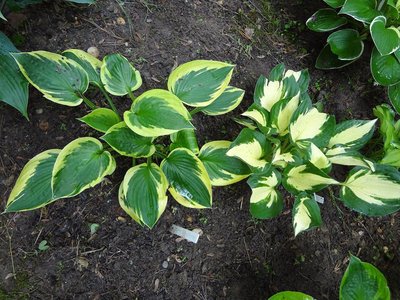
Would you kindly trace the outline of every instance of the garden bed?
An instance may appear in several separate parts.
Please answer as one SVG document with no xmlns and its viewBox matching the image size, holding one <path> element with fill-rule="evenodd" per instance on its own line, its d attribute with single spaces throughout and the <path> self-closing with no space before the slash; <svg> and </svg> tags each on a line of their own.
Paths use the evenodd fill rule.
<svg viewBox="0 0 400 300">
<path fill-rule="evenodd" d="M 386 276 L 394 299 L 400 298 L 399 240 L 400 236 L 399 213 L 380 218 L 368 218 L 351 211 L 330 193 L 323 194 L 326 200 L 321 209 L 324 226 L 294 237 L 291 221 L 291 207 L 293 200 L 288 195 L 283 215 L 271 220 L 263 221 L 252 219 L 249 213 L 250 190 L 244 182 L 224 188 L 215 188 L 213 209 L 206 210 L 185 209 L 170 198 L 166 211 L 153 230 L 141 228 L 120 208 L 117 200 L 118 186 L 129 166 L 130 160 L 121 158 L 116 172 L 107 181 L 75 198 L 58 201 L 40 210 L 0 216 L 0 299 L 202 299 L 264 299 L 280 290 L 296 290 L 305 292 L 319 299 L 337 299 L 340 280 L 347 265 L 349 252 L 378 267 Z M 370 79 L 368 57 L 362 59 L 343 71 L 321 72 L 311 67 L 325 39 L 307 31 L 303 25 L 315 7 L 304 8 L 301 0 L 283 8 L 279 2 L 223 0 L 165 1 L 127 1 L 121 8 L 117 1 L 99 0 L 95 6 L 77 8 L 58 3 L 49 3 L 30 7 L 14 20 L 27 19 L 16 28 L 2 22 L 1 29 L 25 40 L 19 48 L 28 51 L 38 49 L 58 52 L 71 48 L 86 49 L 93 45 L 100 50 L 100 57 L 117 52 L 126 56 L 142 74 L 143 84 L 139 92 L 152 88 L 165 88 L 165 80 L 175 66 L 190 60 L 201 58 L 233 62 L 236 66 L 233 84 L 246 90 L 245 100 L 234 112 L 221 117 L 195 116 L 200 146 L 210 140 L 235 138 L 241 127 L 230 119 L 245 110 L 252 101 L 252 93 L 259 74 L 267 75 L 271 68 L 280 62 L 295 70 L 309 68 L 312 79 L 310 91 L 314 101 L 319 101 L 339 121 L 351 118 L 372 119 L 372 108 L 386 99 L 383 89 L 374 86 Z M 83 106 L 67 108 L 46 100 L 32 87 L 29 108 L 29 122 L 11 107 L 2 104 L 0 114 L 0 209 L 4 207 L 9 193 L 22 168 L 29 159 L 46 149 L 61 148 L 77 137 L 99 135 L 76 119 L 87 113 Z M 191 229 L 200 229 L 203 233 L 196 245 L 179 239 L 168 231 L 172 224 Z M 121 98 L 117 104 L 120 110 L 129 108 L 130 100 Z M 43 251 L 38 248 L 41 241 L 47 241 L 49 248 Z M 94 101 L 102 98 L 101 94 L 89 93 Z M 91 223 L 100 225 L 95 233 L 91 234 Z M 334 171 L 338 177 L 342 176 L 342 168 Z"/>
</svg>

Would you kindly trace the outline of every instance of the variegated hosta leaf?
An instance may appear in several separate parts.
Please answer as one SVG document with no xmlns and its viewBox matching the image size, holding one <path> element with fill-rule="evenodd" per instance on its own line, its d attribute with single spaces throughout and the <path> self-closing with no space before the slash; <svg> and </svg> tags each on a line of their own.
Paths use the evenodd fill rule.
<svg viewBox="0 0 400 300">
<path fill-rule="evenodd" d="M 211 181 L 212 186 L 224 186 L 232 184 L 237 182 L 247 177 L 251 172 L 247 166 L 247 165 L 237 158 L 228 156 L 226 153 L 232 143 L 228 141 L 214 141 L 205 144 L 201 149 L 199 155 L 199 159 L 203 162 Z"/>
<path fill-rule="evenodd" d="M 133 167 L 127 171 L 122 184 L 120 200 L 121 206 L 134 220 L 139 220 L 138 224 L 143 224 L 150 228 L 154 226 L 165 209 L 167 204 L 167 193 L 168 183 L 167 179 L 159 166 L 153 163 L 151 164 L 144 163 Z"/>
<path fill-rule="evenodd" d="M 246 128 L 241 131 L 239 135 L 232 143 L 227 153 L 228 156 L 236 157 L 244 162 L 249 165 L 251 169 L 256 170 L 262 170 L 270 163 L 266 158 L 271 156 L 271 145 L 264 135 L 257 131 Z"/>
<path fill-rule="evenodd" d="M 392 143 L 399 141 L 400 136 L 397 132 L 399 131 L 395 127 L 395 123 L 394 119 L 395 117 L 395 113 L 387 104 L 383 104 L 374 108 L 373 111 L 375 116 L 378 117 L 380 123 L 379 128 L 380 133 L 383 138 L 384 144 L 384 150 L 386 151 L 392 147 Z"/>
<path fill-rule="evenodd" d="M 309 141 L 313 143 L 319 147 L 324 147 L 328 142 L 331 136 L 334 129 L 335 123 L 334 117 L 324 113 L 318 112 L 317 108 L 310 108 L 312 109 L 303 112 L 293 117 L 289 128 L 290 135 L 293 142 Z"/>
<path fill-rule="evenodd" d="M 348 23 L 345 17 L 338 15 L 334 9 L 328 8 L 323 8 L 325 9 L 320 9 L 316 12 L 307 20 L 306 24 L 309 29 L 318 32 L 326 32 L 334 30 Z"/>
<path fill-rule="evenodd" d="M 268 79 L 271 81 L 279 81 L 283 80 L 285 73 L 286 68 L 284 63 L 281 63 L 272 68 L 268 76 Z"/>
<path fill-rule="evenodd" d="M 60 150 L 56 149 L 48 150 L 39 154 L 30 160 L 25 166 L 20 174 L 10 195 L 6 207 L 5 212 L 11 212 L 31 210 L 45 206 L 56 199 L 53 195 L 51 187 L 52 172 L 55 162 Z"/>
<path fill-rule="evenodd" d="M 250 200 L 250 211 L 253 217 L 256 218 L 263 219 L 272 218 L 279 215 L 283 208 L 283 201 L 282 196 L 279 191 L 275 190 L 280 183 L 281 179 L 281 174 L 272 168 L 271 168 L 266 171 L 261 173 L 257 173 L 252 175 L 247 182 L 252 190 L 252 194 Z"/>
<path fill-rule="evenodd" d="M 336 145 L 346 148 L 350 148 L 354 150 L 358 150 L 362 148 L 371 138 L 374 132 L 374 126 L 377 119 L 369 121 L 361 120 L 348 120 L 336 125 L 335 132 L 329 141 L 328 145 L 329 149 Z"/>
<path fill-rule="evenodd" d="M 300 292 L 288 291 L 284 291 L 276 294 L 269 298 L 268 300 L 314 300 L 314 298 L 310 296 Z"/>
<path fill-rule="evenodd" d="M 244 90 L 234 87 L 228 86 L 219 97 L 215 100 L 209 105 L 200 110 L 204 113 L 208 115 L 221 115 L 229 112 L 235 109 L 241 102 L 244 96 Z"/>
<path fill-rule="evenodd" d="M 126 202 L 126 198 L 123 189 L 123 183 L 122 181 L 119 187 L 118 197 L 119 203 L 122 209 L 136 222 L 140 225 L 143 226 L 143 224 L 142 222 L 134 210 L 127 205 L 130 205 Z"/>
<path fill-rule="evenodd" d="M 325 154 L 327 158 L 328 158 L 331 163 L 340 165 L 351 166 L 361 166 L 369 168 L 374 171 L 374 163 L 363 157 L 359 152 L 349 149 L 341 147 L 335 147 L 337 148 L 329 149 Z"/>
<path fill-rule="evenodd" d="M 27 108 L 28 104 L 28 93 L 29 95 L 28 87 L 29 83 L 22 74 L 17 64 L 12 56 L 8 54 L 2 54 L 0 51 L 0 70 L 2 70 L 0 73 L 0 101 L 8 104 L 16 109 L 26 118 L 28 118 Z M 0 38 L 2 33 L 0 31 Z"/>
<path fill-rule="evenodd" d="M 388 55 L 394 52 L 399 49 L 400 45 L 400 32 L 395 26 L 391 26 L 386 29 L 387 20 L 385 16 L 377 16 L 372 22 L 370 26 L 370 31 L 374 44 L 381 55 Z"/>
<path fill-rule="evenodd" d="M 178 66 L 170 75 L 168 79 L 168 89 L 186 104 L 190 106 L 199 107 L 204 107 L 209 105 L 219 97 L 227 87 L 231 79 L 234 67 L 234 65 L 216 61 L 206 60 L 196 60 Z"/>
<path fill-rule="evenodd" d="M 261 75 L 256 84 L 254 95 L 254 102 L 265 109 L 270 112 L 273 105 L 283 98 L 283 85 L 282 81 L 272 81 Z"/>
<path fill-rule="evenodd" d="M 171 152 L 167 158 L 162 161 L 161 167 L 168 180 L 170 186 L 169 190 L 174 199 L 182 205 L 191 208 L 210 208 L 212 205 L 212 199 L 211 182 L 204 165 L 190 150 L 183 148 L 177 148 Z"/>
<path fill-rule="evenodd" d="M 265 128 L 268 124 L 269 116 L 269 112 L 259 105 L 254 103 L 243 113 L 241 115 L 249 118 L 256 122 L 261 128 Z"/>
<path fill-rule="evenodd" d="M 333 8 L 338 8 L 342 6 L 345 2 L 345 0 L 322 0 L 326 3 Z"/>
<path fill-rule="evenodd" d="M 104 177 L 113 173 L 116 167 L 115 160 L 108 151 L 104 151 L 101 142 L 94 138 L 88 137 L 83 138 L 79 138 L 71 142 L 62 149 L 58 156 L 54 166 L 52 182 L 53 198 L 63 198 L 75 196 L 85 190 L 96 185 L 102 181 Z"/>
<path fill-rule="evenodd" d="M 119 54 L 111 54 L 104 57 L 103 62 L 100 73 L 101 80 L 105 87 L 106 91 L 113 95 L 119 96 L 123 96 L 138 89 L 142 84 L 142 79 L 140 74 L 130 63 L 125 57 Z"/>
<path fill-rule="evenodd" d="M 82 50 L 76 49 L 70 49 L 63 52 L 63 56 L 73 60 L 79 64 L 87 73 L 89 78 L 90 83 L 92 83 L 100 87 L 102 84 L 100 77 L 100 71 L 102 64 L 100 60 L 86 52 Z"/>
<path fill-rule="evenodd" d="M 329 173 L 331 169 L 331 162 L 327 157 L 315 144 L 306 142 L 305 144 L 307 151 L 307 158 L 309 162 L 319 169 L 325 172 L 325 173 Z"/>
<path fill-rule="evenodd" d="M 347 0 L 344 4 L 339 13 L 340 14 L 345 14 L 350 16 L 356 20 L 367 24 L 371 23 L 374 18 L 381 14 L 377 9 L 377 0 Z"/>
<path fill-rule="evenodd" d="M 83 117 L 78 119 L 79 120 L 96 130 L 104 133 L 111 128 L 111 127 L 120 122 L 120 118 L 115 112 L 110 109 L 106 108 L 98 108 Z"/>
<path fill-rule="evenodd" d="M 236 117 L 232 118 L 233 121 L 252 130 L 258 129 L 257 128 L 257 124 L 251 120 L 243 118 L 237 118 Z"/>
<path fill-rule="evenodd" d="M 272 127 L 276 128 L 280 136 L 286 135 L 288 132 L 289 125 L 292 117 L 299 105 L 300 99 L 300 93 L 298 93 L 291 98 L 280 101 L 273 106 L 271 110 L 271 123 Z"/>
<path fill-rule="evenodd" d="M 124 122 L 120 122 L 109 129 L 106 133 L 100 138 L 105 141 L 116 151 L 122 155 L 137 158 L 144 157 L 148 157 L 154 154 L 155 150 L 155 146 L 152 144 L 153 139 L 149 137 L 144 137 L 137 134 L 130 129 Z"/>
<path fill-rule="evenodd" d="M 349 265 L 345 272 L 341 282 L 339 296 L 339 300 L 358 299 L 368 299 L 391 300 L 390 291 L 385 277 L 376 267 L 371 264 L 363 262 L 358 258 L 352 255 L 351 256 Z"/>
<path fill-rule="evenodd" d="M 300 233 L 315 227 L 319 227 L 322 223 L 320 209 L 318 205 L 313 196 L 303 193 L 296 196 L 296 199 L 293 208 L 292 214 L 294 231 L 296 237 Z"/>
<path fill-rule="evenodd" d="M 150 137 L 156 137 L 164 135 L 168 135 L 183 129 L 193 129 L 194 127 L 190 122 L 191 116 L 180 100 L 175 95 L 168 91 L 159 89 L 154 89 L 146 92 L 139 96 L 132 105 L 131 110 L 124 113 L 124 120 L 129 127 L 135 132 L 140 135 Z"/>
<path fill-rule="evenodd" d="M 340 196 L 345 205 L 352 209 L 364 214 L 371 216 L 378 216 L 390 214 L 400 209 L 400 173 L 394 168 L 389 166 L 377 165 L 374 173 L 369 169 L 358 167 L 354 168 L 350 173 L 345 183 L 343 183 Z"/>
<path fill-rule="evenodd" d="M 293 163 L 298 159 L 292 151 L 290 152 L 281 153 L 281 147 L 278 147 L 275 151 L 272 161 L 272 165 L 277 166 L 284 168 L 289 164 L 287 163 Z"/>
<path fill-rule="evenodd" d="M 34 52 L 16 53 L 12 54 L 19 66 L 23 74 L 29 82 L 43 94 L 45 98 L 59 104 L 70 106 L 76 106 L 82 103 L 82 96 L 88 88 L 89 82 L 88 74 L 85 71 L 78 63 L 61 55 L 44 51 L 32 51 Z"/>
<path fill-rule="evenodd" d="M 337 181 L 329 177 L 327 174 L 310 163 L 306 163 L 301 165 L 289 165 L 284 171 L 283 178 L 282 182 L 285 188 L 290 192 L 294 194 L 298 194 L 301 192 L 316 192 L 322 189 L 331 184 L 339 184 Z"/>
<path fill-rule="evenodd" d="M 170 150 L 172 150 L 178 148 L 186 148 L 190 150 L 195 154 L 199 154 L 199 149 L 197 141 L 197 138 L 194 129 L 184 129 L 186 130 L 181 130 L 177 132 L 170 135 L 171 142 L 170 146 Z"/>
</svg>

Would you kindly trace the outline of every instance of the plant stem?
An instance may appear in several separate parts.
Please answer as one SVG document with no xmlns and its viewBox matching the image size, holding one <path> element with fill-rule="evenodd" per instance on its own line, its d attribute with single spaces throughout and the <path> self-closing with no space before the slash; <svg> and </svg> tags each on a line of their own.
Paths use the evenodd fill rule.
<svg viewBox="0 0 400 300">
<path fill-rule="evenodd" d="M 136 159 L 134 158 L 132 158 L 132 166 L 135 166 L 136 164 Z"/>
<path fill-rule="evenodd" d="M 132 102 L 134 102 L 136 98 L 135 97 L 133 94 L 133 92 L 129 90 L 128 93 L 129 97 L 131 98 Z"/>
<path fill-rule="evenodd" d="M 196 108 L 191 111 L 190 112 L 191 117 L 192 116 L 196 114 L 197 113 L 202 111 L 203 107 L 196 107 Z"/>
<path fill-rule="evenodd" d="M 152 159 L 151 156 L 147 158 L 147 164 L 150 168 L 151 162 L 152 164 Z"/>
<path fill-rule="evenodd" d="M 382 8 L 384 4 L 387 0 L 382 0 L 379 4 L 377 9 L 379 12 Z"/>
<path fill-rule="evenodd" d="M 114 104 L 114 103 L 112 99 L 107 93 L 104 88 L 105 87 L 100 87 L 101 92 L 102 92 L 111 108 L 118 116 L 120 118 L 119 112 L 118 111 Z"/>
<path fill-rule="evenodd" d="M 83 100 L 86 105 L 91 109 L 93 110 L 97 108 L 97 106 L 95 104 L 82 94 L 80 96 Z"/>
</svg>

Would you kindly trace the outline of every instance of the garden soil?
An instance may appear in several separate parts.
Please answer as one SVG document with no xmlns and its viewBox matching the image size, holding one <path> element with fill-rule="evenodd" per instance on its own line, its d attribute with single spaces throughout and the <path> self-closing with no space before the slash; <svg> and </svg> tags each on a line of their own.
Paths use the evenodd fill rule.
<svg viewBox="0 0 400 300">
<path fill-rule="evenodd" d="M 321 193 L 326 202 L 320 206 L 324 223 L 321 228 L 294 236 L 291 220 L 292 196 L 286 195 L 284 213 L 277 218 L 262 221 L 252 219 L 249 213 L 250 190 L 245 182 L 213 191 L 213 208 L 206 210 L 185 209 L 170 198 L 167 209 L 153 230 L 142 228 L 130 219 L 119 206 L 117 199 L 118 186 L 130 164 L 129 159 L 119 158 L 117 171 L 100 185 L 72 199 L 60 200 L 40 210 L 0 215 L 0 299 L 266 299 L 274 293 L 284 290 L 304 291 L 318 299 L 337 299 L 341 278 L 348 264 L 349 252 L 377 266 L 386 276 L 394 299 L 400 299 L 400 270 L 399 251 L 400 227 L 399 214 L 378 218 L 367 218 L 349 210 L 339 200 L 335 189 Z M 232 84 L 246 90 L 245 100 L 233 113 L 219 117 L 196 115 L 194 120 L 201 145 L 210 140 L 235 138 L 241 127 L 230 119 L 240 114 L 251 103 L 254 86 L 260 74 L 266 75 L 276 63 L 285 62 L 290 69 L 308 68 L 312 77 L 310 95 L 340 121 L 349 118 L 372 118 L 372 108 L 387 99 L 383 89 L 373 85 L 368 68 L 368 55 L 343 71 L 323 72 L 313 69 L 314 61 L 327 36 L 307 31 L 303 23 L 319 4 L 306 5 L 304 1 L 273 1 L 269 3 L 265 0 L 142 0 L 122 1 L 98 0 L 97 4 L 87 7 L 78 7 L 55 1 L 33 6 L 21 12 L 8 14 L 9 23 L 1 23 L 0 28 L 17 42 L 21 50 L 45 50 L 57 52 L 70 48 L 86 49 L 92 46 L 99 48 L 100 57 L 116 52 L 125 55 L 142 72 L 143 84 L 139 92 L 152 88 L 165 88 L 167 75 L 179 64 L 196 59 L 211 59 L 231 62 L 237 65 Z M 60 106 L 45 99 L 34 88 L 30 89 L 29 122 L 11 108 L 4 105 L 0 107 L 0 211 L 4 208 L 9 193 L 22 168 L 29 159 L 46 149 L 61 148 L 77 137 L 100 135 L 77 120 L 88 112 L 84 106 L 73 108 Z M 183 240 L 168 231 L 173 224 L 202 232 L 197 245 Z M 117 105 L 121 111 L 128 108 L 130 100 L 118 97 Z M 104 100 L 97 91 L 89 91 L 90 98 L 98 103 Z M 336 169 L 334 175 L 342 180 L 346 169 Z"/>
</svg>

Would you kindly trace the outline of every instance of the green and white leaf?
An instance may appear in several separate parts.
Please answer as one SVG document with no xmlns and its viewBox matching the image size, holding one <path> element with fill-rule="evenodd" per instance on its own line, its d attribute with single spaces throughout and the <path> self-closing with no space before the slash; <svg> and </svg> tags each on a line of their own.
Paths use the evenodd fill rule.
<svg viewBox="0 0 400 300">
<path fill-rule="evenodd" d="M 400 113 L 400 83 L 398 83 L 394 85 L 388 87 L 388 93 L 389 99 L 393 107 L 399 115 Z"/>
<path fill-rule="evenodd" d="M 100 77 L 100 72 L 102 64 L 102 61 L 101 61 L 95 57 L 84 51 L 79 49 L 69 49 L 61 53 L 66 57 L 73 60 L 79 64 L 87 73 L 89 78 L 89 82 L 101 87 L 102 83 Z"/>
<path fill-rule="evenodd" d="M 120 122 L 109 129 L 106 133 L 100 138 L 105 141 L 116 151 L 121 155 L 135 158 L 146 157 L 153 155 L 156 150 L 155 146 L 152 144 L 153 139 L 149 137 L 144 137 L 137 134 L 130 129 L 124 122 Z"/>
<path fill-rule="evenodd" d="M 314 298 L 310 296 L 300 292 L 288 291 L 282 291 L 284 292 L 280 292 L 270 297 L 268 300 L 314 300 Z"/>
<path fill-rule="evenodd" d="M 171 194 L 177 202 L 184 206 L 192 208 L 210 208 L 212 205 L 212 199 L 211 182 L 209 176 L 205 167 L 201 160 L 195 156 L 196 155 L 186 148 L 177 148 L 171 152 L 167 158 L 162 161 L 161 167 L 168 180 L 170 186 L 169 190 Z"/>
<path fill-rule="evenodd" d="M 381 13 L 377 10 L 377 0 L 346 0 L 344 4 L 339 13 L 348 15 L 358 21 L 363 22 L 368 24 L 372 22 L 374 18 Z"/>
<path fill-rule="evenodd" d="M 120 118 L 115 112 L 110 109 L 106 108 L 98 108 L 83 117 L 78 119 L 79 120 L 96 130 L 104 133 L 108 131 L 111 127 L 120 122 Z"/>
<path fill-rule="evenodd" d="M 375 126 L 377 119 L 372 120 L 348 120 L 336 125 L 334 134 L 329 141 L 328 146 L 330 149 L 336 145 L 340 145 L 341 147 L 348 148 L 355 150 L 359 150 L 370 140 L 374 132 Z"/>
<path fill-rule="evenodd" d="M 377 16 L 372 22 L 370 26 L 370 30 L 371 36 L 375 45 L 377 49 L 381 55 L 388 55 L 394 52 L 400 48 L 400 31 L 396 27 L 392 26 L 386 28 L 387 21 L 385 16 Z"/>
<path fill-rule="evenodd" d="M 376 48 L 375 46 L 372 51 L 370 64 L 371 72 L 375 81 L 381 85 L 386 86 L 394 85 L 400 82 L 400 63 L 397 59 L 394 54 L 382 56 Z"/>
<path fill-rule="evenodd" d="M 277 129 L 277 132 L 282 136 L 286 135 L 289 131 L 290 122 L 294 113 L 297 109 L 299 105 L 300 101 L 300 93 L 297 93 L 294 97 L 285 99 L 278 102 L 272 107 L 270 117 L 271 115 L 271 126 Z"/>
<path fill-rule="evenodd" d="M 172 150 L 178 148 L 186 148 L 193 152 L 194 154 L 198 154 L 199 152 L 199 148 L 196 135 L 194 129 L 184 129 L 186 130 L 181 130 L 170 135 L 171 142 L 170 146 L 170 150 Z"/>
<path fill-rule="evenodd" d="M 235 157 L 241 160 L 247 164 L 253 170 L 261 170 L 269 165 L 269 160 L 266 159 L 270 156 L 272 156 L 272 152 L 270 143 L 263 134 L 258 131 L 245 128 L 240 133 L 236 139 L 231 144 L 227 153 L 228 156 Z"/>
<path fill-rule="evenodd" d="M 111 54 L 104 57 L 102 67 L 101 65 L 100 77 L 106 91 L 113 95 L 119 96 L 123 96 L 128 94 L 138 89 L 142 84 L 142 79 L 140 74 L 125 57 L 119 54 Z"/>
<path fill-rule="evenodd" d="M 135 221 L 136 217 L 139 221 L 139 224 L 143 224 L 150 228 L 154 226 L 166 208 L 168 198 L 166 194 L 168 187 L 168 183 L 167 179 L 159 166 L 153 163 L 150 164 L 144 163 L 133 167 L 128 170 L 124 178 L 122 185 L 122 199 L 124 206 L 121 207 L 130 215 L 132 214 Z"/>
<path fill-rule="evenodd" d="M 316 108 L 311 108 L 310 110 L 306 111 L 294 116 L 289 127 L 290 136 L 293 142 L 298 143 L 296 142 L 307 141 L 314 143 L 317 147 L 322 147 L 326 145 L 332 135 L 334 129 L 335 123 L 334 117 L 327 114 L 319 112 Z"/>
<path fill-rule="evenodd" d="M 251 215 L 255 218 L 262 219 L 266 219 L 275 217 L 279 215 L 282 211 L 284 205 L 282 196 L 280 192 L 275 189 L 280 184 L 281 178 L 281 174 L 272 168 L 270 168 L 264 172 L 260 173 L 252 174 L 247 182 L 252 190 L 252 194 L 250 200 L 250 209 Z"/>
<path fill-rule="evenodd" d="M 335 54 L 339 60 L 352 61 L 358 59 L 362 54 L 364 50 L 364 44 L 362 40 L 358 31 L 353 29 L 343 29 L 335 32 L 329 35 L 327 41 L 333 54 Z"/>
<path fill-rule="evenodd" d="M 79 138 L 71 142 L 61 150 L 54 165 L 52 181 L 53 198 L 61 198 L 72 197 L 91 187 L 95 186 L 102 181 L 104 177 L 113 173 L 116 167 L 115 160 L 108 151 L 104 151 L 102 144 L 97 139 L 89 137 Z"/>
<path fill-rule="evenodd" d="M 231 144 L 229 141 L 214 141 L 204 144 L 198 156 L 203 163 L 211 180 L 211 184 L 214 186 L 226 186 L 237 182 L 249 176 L 251 172 L 246 164 L 237 158 L 228 156 L 227 152 Z"/>
<path fill-rule="evenodd" d="M 381 104 L 373 109 L 374 116 L 378 117 L 380 123 L 379 130 L 384 142 L 384 150 L 386 151 L 391 148 L 394 143 L 398 143 L 400 138 L 400 134 L 396 128 L 396 124 L 394 120 L 395 116 L 395 112 L 391 108 L 391 107 L 386 104 Z"/>
<path fill-rule="evenodd" d="M 319 191 L 331 184 L 339 184 L 337 181 L 329 177 L 326 173 L 319 169 L 311 163 L 306 163 L 300 165 L 296 164 L 292 165 L 288 165 L 284 170 L 282 182 L 286 190 L 296 195 L 302 192 L 307 192 L 311 193 Z"/>
<path fill-rule="evenodd" d="M 129 205 L 126 200 L 126 198 L 123 190 L 123 186 L 124 182 L 122 181 L 119 187 L 118 197 L 119 203 L 122 209 L 136 222 L 140 225 L 142 226 L 144 225 L 137 214 L 136 213 Z"/>
<path fill-rule="evenodd" d="M 331 162 L 327 157 L 322 151 L 322 150 L 315 145 L 315 144 L 307 142 L 306 142 L 302 145 L 306 150 L 307 148 L 306 157 L 309 162 L 319 169 L 325 172 L 325 173 L 329 173 L 331 169 Z"/>
<path fill-rule="evenodd" d="M 269 80 L 261 75 L 256 84 L 254 95 L 254 102 L 265 109 L 270 112 L 273 105 L 283 98 L 284 93 L 283 90 L 283 83 L 280 81 L 273 81 Z"/>
<path fill-rule="evenodd" d="M 354 168 L 349 174 L 348 177 L 342 187 L 340 197 L 346 206 L 354 210 L 369 216 L 380 216 L 392 213 L 400 209 L 400 173 L 393 167 L 381 165 L 377 165 L 375 172 L 365 168 L 359 167 Z"/>
<path fill-rule="evenodd" d="M 268 111 L 266 110 L 262 107 L 257 104 L 254 103 L 243 113 L 241 115 L 249 118 L 256 122 L 257 124 L 263 128 L 267 126 L 268 125 L 269 115 Z"/>
<path fill-rule="evenodd" d="M 343 68 L 343 67 L 347 66 L 357 60 L 340 60 L 337 55 L 332 52 L 331 48 L 332 47 L 328 44 L 324 46 L 316 60 L 315 67 L 318 69 L 327 70 Z"/>
<path fill-rule="evenodd" d="M 326 9 L 321 9 L 314 13 L 306 22 L 307 27 L 311 30 L 318 32 L 327 32 L 338 28 L 348 23 L 345 17 L 338 15 L 334 9 L 328 8 L 324 8 Z"/>
<path fill-rule="evenodd" d="M 287 164 L 289 163 L 293 163 L 297 160 L 296 159 L 295 155 L 291 152 L 289 152 L 281 153 L 281 148 L 280 146 L 276 148 L 276 149 L 272 159 L 272 165 L 277 166 L 284 168 L 286 168 Z"/>
<path fill-rule="evenodd" d="M 209 105 L 217 99 L 223 92 L 227 88 L 232 76 L 234 65 L 229 64 L 217 61 L 205 60 L 197 60 L 185 63 L 177 67 L 170 75 L 168 79 L 168 90 L 174 94 L 186 104 L 190 106 L 199 107 L 204 107 Z"/>
<path fill-rule="evenodd" d="M 296 196 L 296 199 L 293 208 L 292 215 L 292 219 L 295 236 L 304 231 L 306 231 L 316 227 L 319 227 L 322 223 L 320 209 L 318 205 L 313 196 L 303 193 Z"/>
<path fill-rule="evenodd" d="M 164 135 L 168 135 L 184 129 L 193 129 L 194 127 L 190 122 L 191 116 L 179 98 L 170 92 L 165 90 L 158 89 L 154 89 L 146 92 L 139 96 L 132 105 L 131 110 L 124 113 L 124 120 L 130 129 L 140 135 L 148 137 L 156 137 Z"/>
<path fill-rule="evenodd" d="M 342 279 L 340 287 L 339 296 L 339 300 L 353 300 L 364 299 L 389 300 L 391 299 L 390 292 L 386 279 L 382 273 L 377 268 L 371 264 L 363 262 L 358 258 L 352 255 L 351 256 L 349 265 L 346 270 Z"/>
<path fill-rule="evenodd" d="M 229 112 L 235 109 L 241 102 L 244 96 L 244 90 L 234 87 L 228 86 L 219 97 L 215 100 L 209 105 L 205 107 L 201 110 L 205 114 L 214 116 L 217 115 L 221 115 Z"/>
<path fill-rule="evenodd" d="M 9 196 L 6 207 L 5 212 L 12 212 L 32 210 L 42 207 L 56 200 L 53 196 L 51 187 L 52 171 L 57 157 L 60 151 L 59 149 L 51 149 L 43 152 L 34 157 L 25 165 L 18 178 Z"/>
<path fill-rule="evenodd" d="M 44 51 L 32 51 L 34 52 L 16 53 L 12 54 L 14 58 L 17 62 L 22 73 L 29 82 L 43 94 L 45 98 L 56 103 L 68 106 L 76 106 L 82 103 L 82 96 L 87 90 L 89 83 L 88 75 L 82 67 L 76 62 L 61 55 Z"/>
<path fill-rule="evenodd" d="M 18 66 L 15 61 L 11 55 L 5 54 L 0 54 L 0 70 L 2 70 L 0 73 L 0 101 L 4 102 L 18 110 L 24 117 L 28 119 L 27 107 L 28 105 L 28 93 L 29 95 L 28 86 L 28 82 L 22 74 Z"/>
<path fill-rule="evenodd" d="M 373 162 L 367 159 L 363 156 L 357 151 L 339 146 L 335 148 L 327 150 L 325 154 L 331 163 L 339 165 L 350 166 L 360 166 L 368 168 L 373 171 L 375 170 L 375 166 Z"/>
</svg>

